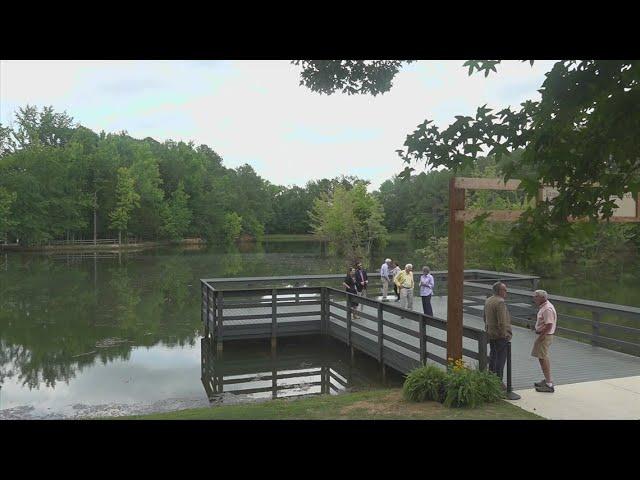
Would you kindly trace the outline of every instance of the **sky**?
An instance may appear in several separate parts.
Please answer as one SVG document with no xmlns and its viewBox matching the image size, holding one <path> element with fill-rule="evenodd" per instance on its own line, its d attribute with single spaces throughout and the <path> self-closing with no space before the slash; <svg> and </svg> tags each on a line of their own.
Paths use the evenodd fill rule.
<svg viewBox="0 0 640 480">
<path fill-rule="evenodd" d="M 455 120 L 454 115 L 474 115 L 477 107 L 485 104 L 495 109 L 518 105 L 525 100 L 539 98 L 538 91 L 554 61 L 535 61 L 534 66 L 518 61 L 508 61 L 498 66 L 498 73 L 485 78 L 483 74 L 468 75 L 463 60 L 441 61 L 421 61 L 404 67 L 395 78 L 390 92 L 376 97 L 344 94 L 321 95 L 299 85 L 300 67 L 282 60 L 242 61 L 34 61 L 0 60 L 0 123 L 10 125 L 18 108 L 27 104 L 39 106 L 52 105 L 56 111 L 66 111 L 77 122 L 95 131 L 116 132 L 125 130 L 134 138 L 151 137 L 161 142 L 167 139 L 189 141 L 210 146 L 223 158 L 225 166 L 233 168 L 247 163 L 261 176 L 274 184 L 303 186 L 307 181 L 344 175 L 354 175 L 371 181 L 370 189 L 376 189 L 385 180 L 400 172 L 405 166 L 394 151 L 401 148 L 407 135 L 427 118 L 443 129 Z M 417 172 L 424 171 L 423 165 L 413 165 Z"/>
</svg>

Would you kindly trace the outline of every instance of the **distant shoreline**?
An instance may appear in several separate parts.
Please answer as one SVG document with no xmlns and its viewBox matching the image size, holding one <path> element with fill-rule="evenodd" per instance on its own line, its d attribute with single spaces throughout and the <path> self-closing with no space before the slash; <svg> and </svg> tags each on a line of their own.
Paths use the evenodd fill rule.
<svg viewBox="0 0 640 480">
<path fill-rule="evenodd" d="M 49 252 L 62 251 L 66 252 L 81 251 L 127 251 L 169 246 L 198 245 L 207 245 L 206 240 L 199 238 L 187 238 L 177 241 L 145 241 L 136 243 L 108 244 L 81 244 L 59 245 L 47 245 L 25 246 L 13 244 L 0 244 L 0 252 Z M 324 242 L 323 238 L 314 234 L 265 234 L 261 241 L 264 242 Z M 403 232 L 393 232 L 389 234 L 389 240 L 406 240 L 407 234 Z M 251 242 L 255 242 L 255 239 L 242 239 L 239 243 Z"/>
</svg>

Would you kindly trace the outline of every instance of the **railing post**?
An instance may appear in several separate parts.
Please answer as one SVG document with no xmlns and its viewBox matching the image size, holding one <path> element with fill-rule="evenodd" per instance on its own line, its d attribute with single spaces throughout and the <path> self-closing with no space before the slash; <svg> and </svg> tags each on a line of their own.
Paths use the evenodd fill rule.
<svg viewBox="0 0 640 480">
<path fill-rule="evenodd" d="M 351 330 L 352 316 L 351 301 L 351 297 L 348 292 L 347 294 L 346 292 L 346 298 L 347 314 L 346 319 L 347 317 L 347 346 L 351 346 Z"/>
<path fill-rule="evenodd" d="M 384 354 L 383 331 L 383 307 L 382 303 L 378 303 L 377 311 L 378 327 L 378 344 L 379 350 L 378 355 L 378 359 L 380 363 L 384 363 Z"/>
<path fill-rule="evenodd" d="M 521 398 L 518 394 L 514 393 L 512 387 L 512 367 L 511 348 L 511 344 L 510 340 L 507 344 L 507 390 L 506 394 L 508 399 L 513 400 L 517 400 Z"/>
<path fill-rule="evenodd" d="M 216 304 L 218 310 L 217 317 L 217 321 L 216 338 L 217 336 L 216 345 L 217 351 L 221 352 L 223 348 L 223 309 L 224 305 L 223 292 L 221 291 L 217 291 L 217 298 Z"/>
<path fill-rule="evenodd" d="M 326 291 L 326 287 L 321 287 L 320 300 L 320 308 L 321 318 L 320 323 L 321 327 L 321 334 L 326 335 L 326 307 L 325 303 Z"/>
<path fill-rule="evenodd" d="M 598 342 L 597 340 L 600 335 L 600 312 L 592 311 L 592 336 L 591 343 L 593 346 L 597 346 Z"/>
<path fill-rule="evenodd" d="M 204 336 L 207 337 L 209 336 L 209 301 L 208 290 L 204 282 L 201 282 L 201 320 L 203 324 L 204 328 Z"/>
<path fill-rule="evenodd" d="M 420 346 L 420 360 L 422 366 L 426 365 L 427 358 L 426 357 L 426 324 L 424 316 L 420 315 L 419 322 Z"/>
<path fill-rule="evenodd" d="M 479 370 L 483 371 L 487 369 L 487 336 L 486 332 L 482 332 L 478 340 L 478 344 Z"/>
<path fill-rule="evenodd" d="M 271 340 L 271 344 L 272 348 L 276 346 L 277 338 L 277 289 L 272 289 L 272 317 Z"/>
</svg>

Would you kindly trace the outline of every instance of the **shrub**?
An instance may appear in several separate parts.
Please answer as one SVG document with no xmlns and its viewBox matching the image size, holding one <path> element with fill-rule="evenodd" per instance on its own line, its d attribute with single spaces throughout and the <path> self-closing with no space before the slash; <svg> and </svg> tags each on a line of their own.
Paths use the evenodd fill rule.
<svg viewBox="0 0 640 480">
<path fill-rule="evenodd" d="M 480 396 L 483 402 L 491 403 L 500 400 L 504 395 L 502 388 L 502 383 L 498 376 L 486 370 L 484 371 L 474 370 L 473 372 L 477 379 Z"/>
<path fill-rule="evenodd" d="M 469 407 L 474 408 L 486 402 L 493 402 L 502 398 L 503 394 L 500 381 L 497 376 L 487 371 L 483 371 L 467 368 L 462 361 L 458 361 L 454 364 L 450 364 L 445 382 L 445 386 L 446 394 L 443 402 L 446 407 Z"/>
<path fill-rule="evenodd" d="M 414 370 L 408 374 L 403 386 L 403 393 L 405 398 L 411 401 L 417 402 L 428 401 L 435 401 L 442 402 L 444 397 L 444 388 L 445 380 L 447 375 L 445 371 L 434 365 L 428 365 Z"/>
</svg>

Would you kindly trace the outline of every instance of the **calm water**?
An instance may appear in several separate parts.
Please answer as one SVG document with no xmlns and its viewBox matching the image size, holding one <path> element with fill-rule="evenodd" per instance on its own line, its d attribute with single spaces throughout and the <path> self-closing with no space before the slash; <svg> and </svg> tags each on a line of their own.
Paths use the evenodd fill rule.
<svg viewBox="0 0 640 480">
<path fill-rule="evenodd" d="M 168 248 L 118 254 L 100 253 L 71 254 L 2 253 L 0 259 L 0 418 L 69 418 L 149 412 L 292 395 L 326 392 L 338 393 L 346 388 L 367 388 L 381 383 L 376 361 L 357 355 L 354 363 L 345 357 L 346 349 L 323 339 L 295 339 L 280 343 L 275 358 L 265 342 L 226 346 L 222 359 L 215 363 L 201 337 L 199 278 L 334 273 L 344 273 L 344 260 L 321 255 L 320 245 L 313 242 L 270 242 L 230 249 Z M 606 279 L 597 273 L 574 272 L 562 280 L 544 280 L 542 284 L 553 293 L 640 306 L 640 279 L 636 272 L 624 272 Z M 385 251 L 385 255 L 419 263 L 409 252 L 416 246 L 396 241 Z M 221 374 L 237 380 L 221 392 L 212 387 Z M 290 385 L 285 391 L 272 391 L 274 372 L 277 386 Z M 387 377 L 388 382 L 399 384 L 400 378 Z M 381 257 L 370 270 L 376 270 Z"/>
</svg>

